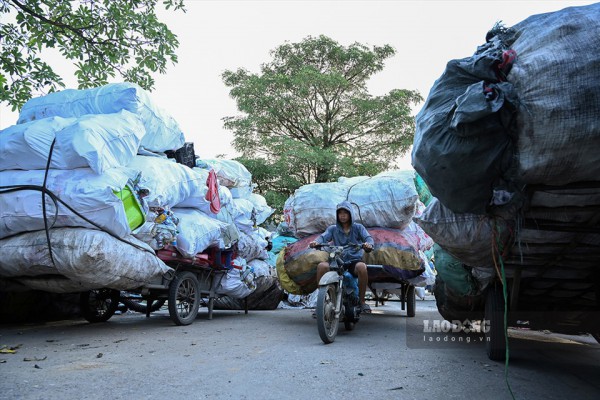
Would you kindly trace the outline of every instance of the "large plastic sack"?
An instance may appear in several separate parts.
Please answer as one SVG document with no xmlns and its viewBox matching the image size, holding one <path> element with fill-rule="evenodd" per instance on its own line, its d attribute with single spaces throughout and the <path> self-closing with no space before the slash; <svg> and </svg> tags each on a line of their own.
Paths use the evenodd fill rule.
<svg viewBox="0 0 600 400">
<path fill-rule="evenodd" d="M 600 170 L 600 155 L 596 150 L 600 144 L 600 128 L 596 120 L 600 110 L 600 98 L 594 94 L 600 91 L 598 76 L 600 33 L 600 3 L 587 6 L 567 8 L 557 12 L 531 16 L 503 33 L 496 34 L 470 58 L 450 61 L 445 72 L 434 85 L 425 104 L 416 118 L 416 130 L 413 151 L 413 165 L 427 183 L 432 193 L 447 207 L 457 213 L 486 214 L 490 205 L 505 205 L 514 193 L 527 184 L 561 185 L 576 182 L 597 180 Z"/>
<path fill-rule="evenodd" d="M 3 253 L 0 259 L 0 277 L 13 279 L 31 289 L 60 293 L 77 292 L 101 288 L 109 288 L 119 290 L 129 290 L 141 287 L 150 283 L 161 283 L 163 275 L 173 270 L 164 264 L 147 245 L 130 236 L 124 238 L 130 244 L 117 239 L 105 232 L 81 228 L 58 228 L 50 230 L 50 240 L 52 252 L 51 260 L 45 231 L 30 232 L 0 240 L 0 245 Z"/>
<path fill-rule="evenodd" d="M 209 202 L 204 198 L 207 192 L 206 182 L 206 178 L 184 165 L 175 162 L 166 158 L 137 155 L 130 163 L 127 167 L 142 171 L 142 175 L 139 186 L 150 190 L 146 200 L 150 206 L 158 206 L 203 208 L 205 209 L 210 206 Z"/>
<path fill-rule="evenodd" d="M 519 98 L 516 128 L 518 135 L 516 154 L 518 162 L 517 179 L 530 184 L 539 183 L 561 185 L 581 181 L 596 181 L 600 173 L 600 126 L 597 121 L 600 110 L 600 97 L 596 95 L 600 90 L 599 70 L 600 60 L 600 2 L 589 6 L 571 7 L 555 12 L 531 16 L 513 27 L 516 38 L 511 47 L 518 55 L 507 79 L 515 86 Z"/>
<path fill-rule="evenodd" d="M 285 251 L 280 251 L 278 257 L 277 255 L 276 264 L 277 278 L 280 283 L 281 287 L 288 293 L 296 295 L 310 294 L 307 292 L 299 285 L 292 280 L 289 276 L 285 268 Z"/>
<path fill-rule="evenodd" d="M 242 187 L 251 188 L 252 175 L 251 174 L 244 165 L 239 162 L 234 160 L 218 159 L 202 159 L 196 164 L 200 167 L 204 167 L 207 169 L 213 168 L 217 175 L 220 184 L 229 188 L 233 188 Z"/>
<path fill-rule="evenodd" d="M 288 246 L 280 253 L 280 258 L 283 254 L 283 266 L 285 270 L 285 275 L 280 273 L 280 267 L 277 268 L 279 277 L 283 287 L 289 292 L 295 294 L 308 294 L 317 289 L 316 272 L 318 263 L 328 260 L 328 253 L 324 251 L 309 248 L 308 246 L 311 241 L 315 240 L 318 235 L 311 235 L 300 240 Z M 294 284 L 292 285 L 286 285 L 285 280 L 286 275 Z"/>
<path fill-rule="evenodd" d="M 0 131 L 0 170 L 21 170 L 42 169 L 46 168 L 52 142 L 56 136 L 56 134 L 75 122 L 77 118 L 50 117 L 22 124 L 14 125 Z M 50 169 L 71 169 L 86 166 L 84 165 L 72 165 L 73 161 L 68 158 L 68 152 L 64 155 L 61 146 L 57 143 L 54 148 Z M 75 161 L 83 164 L 81 158 Z"/>
<path fill-rule="evenodd" d="M 23 123 L 53 116 L 68 117 L 78 117 L 88 114 L 110 114 L 126 110 L 139 116 L 145 128 L 145 134 L 141 142 L 141 146 L 149 150 L 159 152 L 179 149 L 184 145 L 185 139 L 183 133 L 174 118 L 162 109 L 155 105 L 148 92 L 134 83 L 113 83 L 100 87 L 82 90 L 68 89 L 31 99 L 25 103 L 20 112 L 18 123 Z"/>
<path fill-rule="evenodd" d="M 395 170 L 383 172 L 373 177 L 340 178 L 340 182 L 308 184 L 301 187 L 291 196 L 286 200 L 283 210 L 286 224 L 291 228 L 295 235 L 300 238 L 317 233 L 323 232 L 327 227 L 336 223 L 336 208 L 339 203 L 346 200 L 353 204 L 354 222 L 362 223 L 366 227 L 382 227 L 400 229 L 404 228 L 411 220 L 415 213 L 418 196 L 415 188 L 413 171 L 399 171 Z"/>
<path fill-rule="evenodd" d="M 432 248 L 434 241 L 418 224 L 412 221 L 403 229 L 399 230 L 399 234 L 403 236 L 413 248 L 417 249 L 421 251 L 426 251 Z"/>
<path fill-rule="evenodd" d="M 231 207 L 226 207 L 226 212 L 230 212 L 233 218 L 234 224 L 238 227 L 240 231 L 250 234 L 253 232 L 254 228 L 257 224 L 255 207 L 253 203 L 246 199 L 234 198 L 231 203 Z"/>
<path fill-rule="evenodd" d="M 246 278 L 248 275 L 254 275 L 251 273 L 247 274 L 246 270 L 250 271 L 250 269 L 246 266 L 239 268 L 234 266 L 221 278 L 215 292 L 220 295 L 226 295 L 233 298 L 242 299 L 253 293 L 256 288 L 256 284 L 253 276 L 252 277 L 252 282 L 248 282 Z"/>
<path fill-rule="evenodd" d="M 264 276 L 269 276 L 273 275 L 272 270 L 273 269 L 269 264 L 268 262 L 260 259 L 256 259 L 248 261 L 248 266 L 252 267 L 254 271 L 255 277 L 258 278 Z"/>
<path fill-rule="evenodd" d="M 455 294 L 459 296 L 467 296 L 476 294 L 478 289 L 477 283 L 469 269 L 464 266 L 465 265 L 445 251 L 443 248 L 436 244 L 434 246 L 436 270 L 447 287 Z"/>
<path fill-rule="evenodd" d="M 259 225 L 263 224 L 266 220 L 268 218 L 273 214 L 274 210 L 270 207 L 268 205 L 264 197 L 256 193 L 252 193 L 245 198 L 253 204 L 254 208 L 255 216 L 256 220 L 256 224 Z"/>
<path fill-rule="evenodd" d="M 294 233 L 296 237 L 301 238 L 318 233 L 322 233 L 329 225 L 335 224 L 336 220 L 336 205 L 346 200 L 347 188 L 344 184 L 336 183 L 316 183 L 299 187 L 286 201 L 283 210 L 285 222 Z"/>
<path fill-rule="evenodd" d="M 239 237 L 237 245 L 238 253 L 239 256 L 249 262 L 255 259 L 259 259 L 264 260 L 268 259 L 268 252 L 266 249 L 268 242 L 255 233 L 248 234 L 243 231 L 239 232 Z"/>
<path fill-rule="evenodd" d="M 177 227 L 179 233 L 177 236 L 177 248 L 185 257 L 192 257 L 210 247 L 215 246 L 222 248 L 224 245 L 221 232 L 226 228 L 227 224 L 211 218 L 199 210 L 190 208 L 174 208 L 173 212 L 179 220 Z"/>
<path fill-rule="evenodd" d="M 358 182 L 348 187 L 347 200 L 355 206 L 354 218 L 366 227 L 382 227 L 398 229 L 404 228 L 412 219 L 415 213 L 415 205 L 418 198 L 414 183 L 414 171 L 385 171 L 371 178 Z"/>
<path fill-rule="evenodd" d="M 458 214 L 453 212 L 442 204 L 437 198 L 433 198 L 431 202 L 422 216 L 414 219 L 432 239 L 446 251 L 466 265 L 477 267 L 493 265 L 493 249 L 505 244 L 511 234 L 505 219 L 496 219 L 486 216 L 466 213 Z"/>
<path fill-rule="evenodd" d="M 422 269 L 422 262 L 419 256 L 418 250 L 406 239 L 401 230 L 386 228 L 370 228 L 368 230 L 374 241 L 373 251 L 364 255 L 363 259 L 368 264 L 382 265 L 386 266 L 385 270 L 391 277 L 402 281 L 407 275 L 402 271 L 418 271 Z"/>
<path fill-rule="evenodd" d="M 287 236 L 279 235 L 275 233 L 271 238 L 272 247 L 269 253 L 268 263 L 275 268 L 279 253 L 289 244 L 296 242 L 298 239 L 291 237 Z"/>
<path fill-rule="evenodd" d="M 134 179 L 137 172 L 126 168 L 111 168 L 101 175 L 95 174 L 89 167 L 72 170 L 49 170 L 46 184 L 46 188 L 76 212 L 72 211 L 60 202 L 55 205 L 50 196 L 45 196 L 46 212 L 48 226 L 59 227 L 79 227 L 96 228 L 91 224 L 85 221 L 81 216 L 89 220 L 100 228 L 108 231 L 119 237 L 123 237 L 131 232 L 125 208 L 122 200 L 116 193 L 122 191 L 129 179 Z M 19 233 L 44 229 L 45 226 L 41 191 L 17 188 L 18 190 L 0 193 L 0 238 Z M 0 171 L 0 186 L 25 185 L 42 186 L 45 178 L 45 170 L 17 171 Z"/>
<path fill-rule="evenodd" d="M 438 198 L 453 211 L 485 214 L 486 208 L 491 201 L 494 185 L 498 185 L 504 172 L 508 169 L 513 152 L 507 125 L 513 109 L 511 101 L 504 101 L 512 96 L 512 86 L 504 82 L 503 86 L 492 86 L 499 82 L 495 72 L 502 61 L 502 55 L 507 46 L 497 40 L 479 47 L 472 57 L 449 61 L 443 74 L 433 85 L 424 105 L 416 117 L 416 128 L 412 154 L 412 165 L 427 184 L 433 196 Z M 491 91 L 497 94 L 486 103 L 485 85 L 486 81 Z M 478 109 L 480 100 L 489 107 L 484 114 Z M 463 123 L 452 125 L 453 117 L 461 115 Z M 473 119 L 468 121 L 466 115 L 470 105 Z M 460 98 L 467 93 L 474 96 Z M 479 129 L 480 134 L 474 134 Z"/>
<path fill-rule="evenodd" d="M 77 118 L 52 117 L 12 126 L 0 132 L 0 170 L 11 169 L 21 169 L 26 170 L 46 168 L 53 140 L 57 139 L 51 157 L 50 169 L 71 169 L 87 167 L 100 174 L 110 168 L 127 165 L 137 153 L 140 142 L 144 134 L 144 128 L 138 116 L 127 111 L 123 110 L 115 114 L 87 115 Z"/>
</svg>

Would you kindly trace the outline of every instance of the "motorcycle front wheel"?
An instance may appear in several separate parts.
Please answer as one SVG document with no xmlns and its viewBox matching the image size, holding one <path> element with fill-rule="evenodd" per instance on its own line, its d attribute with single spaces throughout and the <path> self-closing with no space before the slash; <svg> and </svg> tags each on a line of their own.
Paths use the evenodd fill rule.
<svg viewBox="0 0 600 400">
<path fill-rule="evenodd" d="M 336 285 L 331 284 L 329 285 L 319 287 L 316 310 L 316 316 L 319 334 L 323 342 L 326 344 L 332 343 L 334 341 L 338 331 L 339 323 L 339 315 L 336 317 L 335 309 L 336 305 Z"/>
</svg>

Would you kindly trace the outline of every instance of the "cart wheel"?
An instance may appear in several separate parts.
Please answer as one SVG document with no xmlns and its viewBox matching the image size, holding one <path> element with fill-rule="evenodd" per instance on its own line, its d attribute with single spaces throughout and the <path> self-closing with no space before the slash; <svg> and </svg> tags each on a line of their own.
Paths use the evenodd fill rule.
<svg viewBox="0 0 600 400">
<path fill-rule="evenodd" d="M 176 325 L 189 325 L 194 321 L 197 315 L 201 300 L 198 280 L 195 274 L 188 271 L 177 273 L 169 288 L 168 307 L 170 316 Z"/>
<path fill-rule="evenodd" d="M 505 359 L 506 353 L 505 327 L 504 324 L 504 298 L 501 288 L 494 286 L 488 290 L 486 295 L 484 319 L 486 320 L 485 338 L 486 350 L 489 359 L 497 361 L 501 361 Z"/>
<path fill-rule="evenodd" d="M 415 288 L 413 285 L 409 285 L 407 289 L 406 299 L 407 307 L 407 317 L 415 317 L 416 313 L 416 299 Z"/>
<path fill-rule="evenodd" d="M 89 323 L 104 322 L 113 316 L 118 306 L 120 297 L 120 293 L 118 290 L 106 289 L 99 289 L 83 292 L 80 295 L 80 306 L 82 315 Z"/>
<path fill-rule="evenodd" d="M 147 313 L 148 304 L 148 300 L 142 299 L 143 298 L 138 299 L 130 298 L 125 298 L 121 300 L 125 306 L 130 309 L 137 312 L 142 313 Z M 150 312 L 154 312 L 159 310 L 165 303 L 167 299 L 158 299 L 153 301 L 150 308 Z"/>
</svg>

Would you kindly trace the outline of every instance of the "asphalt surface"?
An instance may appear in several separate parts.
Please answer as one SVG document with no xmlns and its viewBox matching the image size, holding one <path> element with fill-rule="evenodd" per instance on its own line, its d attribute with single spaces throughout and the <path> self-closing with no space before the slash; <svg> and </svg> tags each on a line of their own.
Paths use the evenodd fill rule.
<svg viewBox="0 0 600 400">
<path fill-rule="evenodd" d="M 481 335 L 445 333 L 433 335 L 424 332 L 424 327 L 440 320 L 434 300 L 417 301 L 417 317 L 408 319 L 397 301 L 373 308 L 373 314 L 364 316 L 353 331 L 347 333 L 342 326 L 334 344 L 323 345 L 310 309 L 280 309 L 269 311 L 249 311 L 214 310 L 213 320 L 208 320 L 207 308 L 202 308 L 195 322 L 188 326 L 175 326 L 164 308 L 149 317 L 131 312 L 113 316 L 107 323 L 91 324 L 83 320 L 60 321 L 42 324 L 0 324 L 0 399 L 339 399 L 461 399 L 466 398 L 511 399 L 511 389 L 516 399 L 600 399 L 600 347 L 590 335 L 566 336 L 540 332 L 510 330 L 508 371 L 504 362 L 489 361 Z"/>
</svg>

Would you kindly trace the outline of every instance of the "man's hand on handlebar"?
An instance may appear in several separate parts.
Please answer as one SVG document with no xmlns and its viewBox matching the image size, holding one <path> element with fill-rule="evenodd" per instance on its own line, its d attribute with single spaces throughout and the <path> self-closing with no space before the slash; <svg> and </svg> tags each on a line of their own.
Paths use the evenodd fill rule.
<svg viewBox="0 0 600 400">
<path fill-rule="evenodd" d="M 309 246 L 310 248 L 314 248 L 318 246 L 320 246 L 318 245 L 320 244 L 315 241 L 311 242 L 310 241 Z"/>
<path fill-rule="evenodd" d="M 373 250 L 373 246 L 369 243 L 364 242 L 362 246 L 364 250 L 368 253 L 372 251 Z"/>
</svg>

